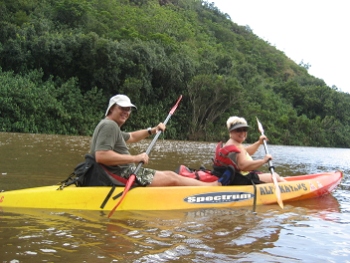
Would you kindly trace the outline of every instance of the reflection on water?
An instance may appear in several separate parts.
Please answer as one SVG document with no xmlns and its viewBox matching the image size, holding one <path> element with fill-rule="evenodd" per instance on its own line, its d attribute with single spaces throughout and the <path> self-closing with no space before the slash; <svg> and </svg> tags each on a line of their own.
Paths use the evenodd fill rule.
<svg viewBox="0 0 350 263">
<path fill-rule="evenodd" d="M 337 212 L 328 213 L 313 209 L 309 210 L 303 207 L 287 205 L 282 212 L 277 206 L 260 206 L 256 213 L 246 209 L 208 209 L 185 211 L 147 211 L 119 212 L 112 220 L 96 211 L 66 211 L 54 212 L 50 211 L 26 210 L 1 214 L 1 221 L 7 225 L 2 231 L 2 242 L 6 249 L 5 260 L 17 259 L 24 262 L 29 259 L 46 260 L 57 262 L 95 262 L 101 258 L 111 263 L 113 259 L 124 262 L 161 262 L 168 261 L 191 262 L 230 262 L 244 259 L 245 262 L 322 262 L 321 258 L 332 258 L 336 262 L 345 262 L 350 254 L 349 246 L 350 238 L 344 231 L 344 226 L 350 224 L 350 217 L 341 215 Z M 339 242 L 345 245 L 339 248 Z"/>
<path fill-rule="evenodd" d="M 93 211 L 61 211 L 21 209 L 7 209 L 0 212 L 0 259 L 4 262 L 204 262 L 348 262 L 350 255 L 350 237 L 348 230 L 350 223 L 350 199 L 349 182 L 350 166 L 348 162 L 350 155 L 350 149 L 275 146 L 269 145 L 270 152 L 274 157 L 274 164 L 278 173 L 285 175 L 306 174 L 340 169 L 344 171 L 344 179 L 339 187 L 332 194 L 321 198 L 288 203 L 282 211 L 278 205 L 258 206 L 254 213 L 251 207 L 236 209 L 207 209 L 183 211 L 150 211 L 116 212 L 111 220 L 104 213 Z M 36 135 L 0 133 L 0 172 L 7 175 L 0 175 L 0 188 L 5 190 L 53 184 L 66 178 L 77 163 L 81 162 L 89 149 L 90 137 L 73 136 Z M 210 169 L 215 143 L 168 141 L 160 138 L 151 153 L 149 167 L 174 170 L 181 164 L 196 168 L 203 165 Z M 130 149 L 132 153 L 138 153 L 146 150 L 150 141 L 133 145 Z M 260 157 L 265 153 L 260 149 L 256 157 Z"/>
</svg>

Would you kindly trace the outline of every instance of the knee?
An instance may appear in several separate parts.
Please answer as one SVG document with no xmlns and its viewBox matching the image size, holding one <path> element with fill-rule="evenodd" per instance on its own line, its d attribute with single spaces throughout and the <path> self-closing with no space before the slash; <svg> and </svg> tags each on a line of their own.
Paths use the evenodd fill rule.
<svg viewBox="0 0 350 263">
<path fill-rule="evenodd" d="M 169 171 L 157 171 L 156 176 L 165 184 L 163 185 L 171 186 L 175 186 L 179 185 L 180 179 L 180 175 L 176 174 L 175 172 Z"/>
<path fill-rule="evenodd" d="M 176 173 L 172 171 L 164 171 L 164 172 L 166 175 L 170 184 L 176 186 L 174 185 L 179 185 L 180 179 L 180 175 L 179 175 Z"/>
</svg>

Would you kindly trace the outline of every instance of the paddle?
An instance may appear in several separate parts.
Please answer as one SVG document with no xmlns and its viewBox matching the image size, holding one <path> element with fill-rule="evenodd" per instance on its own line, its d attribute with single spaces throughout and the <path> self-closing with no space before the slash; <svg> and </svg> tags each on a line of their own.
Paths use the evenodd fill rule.
<svg viewBox="0 0 350 263">
<path fill-rule="evenodd" d="M 131 174 L 126 184 L 123 192 L 121 197 L 119 201 L 115 206 L 110 212 L 108 215 L 108 218 L 112 216 L 114 212 L 123 200 L 133 183 L 134 183 L 136 175 L 138 171 L 141 167 L 143 164 L 143 162 L 140 162 L 137 166 L 133 173 L 134 174 Z M 182 96 L 181 94 L 176 103 L 170 111 L 167 117 L 163 123 L 166 125 L 169 120 L 177 108 L 179 103 L 182 98 Z M 160 135 L 162 131 L 160 129 L 156 134 L 152 141 L 148 147 L 146 151 L 146 154 L 149 155 L 155 143 Z"/>
<path fill-rule="evenodd" d="M 271 160 L 268 161 L 269 166 L 269 170 L 270 170 L 275 188 L 276 198 L 277 196 L 277 201 L 280 207 L 283 209 L 284 206 L 282 201 L 281 196 L 280 188 L 279 188 L 276 176 L 274 172 L 274 167 Z M 261 134 L 264 135 L 264 130 L 262 125 L 256 116 L 258 127 L 258 128 Z M 268 152 L 266 140 L 263 141 L 264 145 L 265 153 L 268 154 Z"/>
</svg>

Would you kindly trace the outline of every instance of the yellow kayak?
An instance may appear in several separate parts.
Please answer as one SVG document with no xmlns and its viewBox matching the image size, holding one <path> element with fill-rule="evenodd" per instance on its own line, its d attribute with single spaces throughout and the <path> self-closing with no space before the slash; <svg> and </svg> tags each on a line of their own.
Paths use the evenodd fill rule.
<svg viewBox="0 0 350 263">
<path fill-rule="evenodd" d="M 163 210 L 237 207 L 270 204 L 276 203 L 275 187 L 273 183 L 267 183 L 254 186 L 250 185 L 238 186 L 216 186 L 176 187 L 137 187 L 130 189 L 124 199 L 119 206 L 117 210 Z M 47 186 L 0 192 L 0 209 L 8 207 L 17 208 L 67 209 L 111 211 L 119 199 L 125 187 L 117 187 L 112 195 L 104 206 L 102 205 L 107 196 L 110 191 L 111 187 L 78 187 L 71 185 L 60 189 L 59 185 Z M 338 186 L 343 176 L 342 171 L 336 171 L 324 173 L 284 177 L 287 181 L 279 183 L 283 203 L 299 200 L 313 198 L 328 194 Z M 114 199 L 112 198 L 119 194 L 118 198 Z"/>
</svg>

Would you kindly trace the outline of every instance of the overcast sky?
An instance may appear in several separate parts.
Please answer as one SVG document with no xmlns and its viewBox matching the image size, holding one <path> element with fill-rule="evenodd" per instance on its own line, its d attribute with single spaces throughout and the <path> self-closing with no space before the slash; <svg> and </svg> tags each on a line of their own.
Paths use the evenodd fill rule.
<svg viewBox="0 0 350 263">
<path fill-rule="evenodd" d="M 349 32 L 350 20 L 349 7 L 350 3 L 346 0 L 233 0 L 208 0 L 209 4 L 213 2 L 217 8 L 224 13 L 229 14 L 233 22 L 243 26 L 248 25 L 256 35 L 265 40 L 282 52 L 298 64 L 302 61 L 311 66 L 307 72 L 312 75 L 325 81 L 327 85 L 331 87 L 334 85 L 341 91 L 350 93 L 350 70 L 349 66 L 350 60 L 350 39 Z"/>
</svg>

